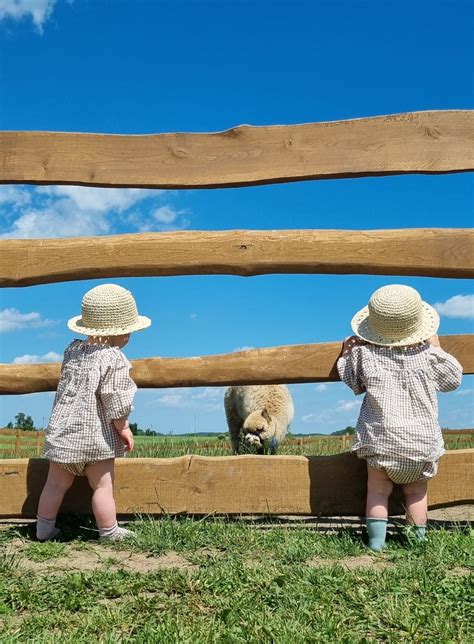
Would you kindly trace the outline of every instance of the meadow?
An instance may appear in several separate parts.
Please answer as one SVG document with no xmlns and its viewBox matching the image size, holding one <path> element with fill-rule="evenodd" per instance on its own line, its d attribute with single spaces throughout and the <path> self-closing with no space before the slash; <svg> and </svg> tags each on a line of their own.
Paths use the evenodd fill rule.
<svg viewBox="0 0 474 644">
<path fill-rule="evenodd" d="M 227 433 L 211 434 L 151 436 L 135 436 L 135 448 L 127 457 L 139 457 L 168 458 L 191 454 L 206 456 L 227 456 L 231 455 Z M 336 454 L 349 450 L 351 443 L 351 437 L 310 435 L 303 437 L 289 437 L 280 447 L 278 453 L 282 455 L 292 455 L 311 456 Z M 16 456 L 15 443 L 16 437 L 12 435 L 4 435 L 0 429 L 0 458 L 33 457 L 41 454 L 41 449 L 38 450 L 37 440 L 35 432 L 22 433 L 20 440 L 20 451 Z M 446 449 L 461 449 L 474 448 L 474 432 L 462 434 L 445 431 L 444 436 Z M 44 443 L 41 436 L 40 449 Z"/>
<path fill-rule="evenodd" d="M 98 545 L 91 521 L 71 516 L 62 522 L 63 542 L 39 543 L 32 540 L 29 526 L 11 526 L 0 531 L 0 641 L 45 643 L 118 642 L 208 643 L 215 642 L 454 642 L 465 643 L 474 641 L 473 588 L 473 534 L 467 527 L 432 529 L 425 545 L 413 544 L 402 531 L 394 531 L 383 554 L 368 553 L 357 529 L 344 529 L 326 535 L 315 527 L 298 524 L 290 526 L 268 519 L 261 525 L 242 520 L 175 518 L 166 517 L 156 520 L 142 518 L 132 524 L 137 536 L 135 544 Z"/>
</svg>

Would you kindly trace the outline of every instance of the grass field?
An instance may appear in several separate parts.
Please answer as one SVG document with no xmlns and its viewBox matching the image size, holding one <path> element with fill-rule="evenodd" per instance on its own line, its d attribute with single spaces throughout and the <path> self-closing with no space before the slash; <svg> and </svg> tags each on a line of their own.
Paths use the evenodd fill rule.
<svg viewBox="0 0 474 644">
<path fill-rule="evenodd" d="M 265 530 L 241 521 L 176 519 L 166 518 L 159 520 L 144 519 L 133 525 L 138 537 L 134 546 L 98 544 L 86 523 L 73 519 L 63 528 L 66 542 L 40 544 L 29 539 L 27 527 L 0 530 L 0 642 L 156 642 L 160 643 L 263 642 L 453 642 L 466 643 L 474 641 L 472 556 L 474 539 L 467 529 L 431 531 L 426 545 L 409 545 L 401 534 L 392 537 L 384 554 L 368 554 L 358 534 L 347 529 L 331 535 L 306 527 L 287 528 L 270 524 Z"/>
<path fill-rule="evenodd" d="M 225 433 L 220 435 L 204 436 L 200 435 L 192 436 L 181 436 L 176 435 L 152 437 L 144 436 L 135 436 L 135 448 L 129 457 L 146 457 L 165 458 L 191 454 L 206 456 L 221 456 L 230 455 L 229 444 Z M 294 439 L 288 440 L 281 445 L 278 453 L 284 455 L 327 455 L 339 453 L 348 449 L 348 445 L 344 445 L 339 437 L 322 436 L 315 436 L 302 440 Z M 445 433 L 446 449 L 474 448 L 474 433 L 468 436 L 456 434 L 451 436 Z M 15 458 L 15 436 L 0 435 L 0 458 Z M 32 437 L 21 435 L 21 456 L 26 458 L 36 456 L 36 438 L 33 432 Z"/>
</svg>

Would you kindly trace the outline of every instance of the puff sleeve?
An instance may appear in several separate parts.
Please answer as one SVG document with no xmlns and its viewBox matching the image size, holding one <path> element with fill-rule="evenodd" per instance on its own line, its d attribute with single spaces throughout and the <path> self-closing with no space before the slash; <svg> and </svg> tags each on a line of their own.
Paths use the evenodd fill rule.
<svg viewBox="0 0 474 644">
<path fill-rule="evenodd" d="M 131 368 L 131 365 L 122 353 L 119 351 L 115 353 L 115 359 L 106 369 L 101 381 L 97 392 L 103 404 L 107 418 L 113 420 L 128 417 L 133 409 L 133 399 L 136 392 L 137 388 L 129 373 Z"/>
<path fill-rule="evenodd" d="M 429 358 L 433 380 L 437 390 L 443 392 L 448 392 L 457 389 L 461 383 L 462 377 L 462 368 L 460 364 L 454 356 L 450 355 L 441 348 L 429 345 Z"/>
<path fill-rule="evenodd" d="M 361 348 L 360 346 L 356 346 L 350 351 L 345 351 L 337 362 L 337 368 L 340 379 L 357 395 L 365 393 L 365 385 L 363 376 Z"/>
</svg>

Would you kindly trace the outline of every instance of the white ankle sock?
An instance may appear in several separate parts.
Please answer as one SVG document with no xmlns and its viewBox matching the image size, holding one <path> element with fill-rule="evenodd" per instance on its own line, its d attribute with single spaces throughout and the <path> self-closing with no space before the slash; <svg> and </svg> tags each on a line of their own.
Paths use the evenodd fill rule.
<svg viewBox="0 0 474 644">
<path fill-rule="evenodd" d="M 131 531 L 124 528 L 119 527 L 116 521 L 114 525 L 108 528 L 99 528 L 99 535 L 101 539 L 109 540 L 113 541 L 117 540 L 121 540 L 135 537 L 135 534 Z"/>
<path fill-rule="evenodd" d="M 60 530 L 55 527 L 55 519 L 48 520 L 43 518 L 38 515 L 37 517 L 36 536 L 39 541 L 45 541 L 53 539 L 60 534 Z"/>
</svg>

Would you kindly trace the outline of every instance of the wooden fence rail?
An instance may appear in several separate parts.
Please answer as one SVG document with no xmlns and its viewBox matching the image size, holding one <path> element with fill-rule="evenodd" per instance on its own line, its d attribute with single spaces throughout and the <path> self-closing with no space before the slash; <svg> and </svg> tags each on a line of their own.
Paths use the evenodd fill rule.
<svg viewBox="0 0 474 644">
<path fill-rule="evenodd" d="M 158 388 L 200 386 L 221 386 L 233 384 L 259 384 L 321 382 L 338 381 L 338 376 L 335 364 L 341 349 L 341 342 L 308 345 L 293 345 L 190 358 L 148 358 L 132 361 L 132 376 L 139 388 Z M 53 391 L 57 388 L 60 370 L 59 363 L 23 365 L 13 364 L 0 364 L 0 394 L 20 394 L 36 392 Z M 443 348 L 459 360 L 465 374 L 474 374 L 474 334 L 441 336 L 440 340 Z"/>
<path fill-rule="evenodd" d="M 118 514 L 161 514 L 165 513 L 218 514 L 290 514 L 332 516 L 365 515 L 366 477 L 366 463 L 349 452 L 337 455 L 317 457 L 291 456 L 236 456 L 214 457 L 188 456 L 164 459 L 144 458 L 116 460 L 115 494 Z M 0 460 L 0 517 L 35 517 L 39 498 L 47 473 L 47 462 L 39 459 Z M 474 502 L 474 449 L 447 452 L 441 459 L 438 474 L 429 484 L 429 496 L 430 508 Z M 62 506 L 62 512 L 91 512 L 91 493 L 85 479 L 76 479 Z M 403 505 L 399 493 L 391 498 L 390 514 L 403 514 Z"/>
<path fill-rule="evenodd" d="M 167 188 L 213 188 L 265 184 L 305 180 L 415 173 L 437 173 L 474 170 L 474 111 L 464 110 L 415 112 L 342 121 L 286 126 L 251 127 L 246 125 L 213 134 L 177 133 L 140 136 L 53 132 L 20 132 L 6 131 L 0 133 L 0 183 L 67 184 L 94 186 Z"/>
<path fill-rule="evenodd" d="M 474 231 L 470 229 L 401 229 L 364 231 L 324 230 L 250 231 L 241 230 L 219 232 L 209 231 L 195 231 L 122 235 L 107 237 L 84 237 L 63 239 L 18 239 L 0 240 L 0 287 L 22 286 L 94 278 L 212 274 L 229 274 L 246 276 L 274 273 L 349 273 L 468 278 L 474 276 Z"/>
</svg>

